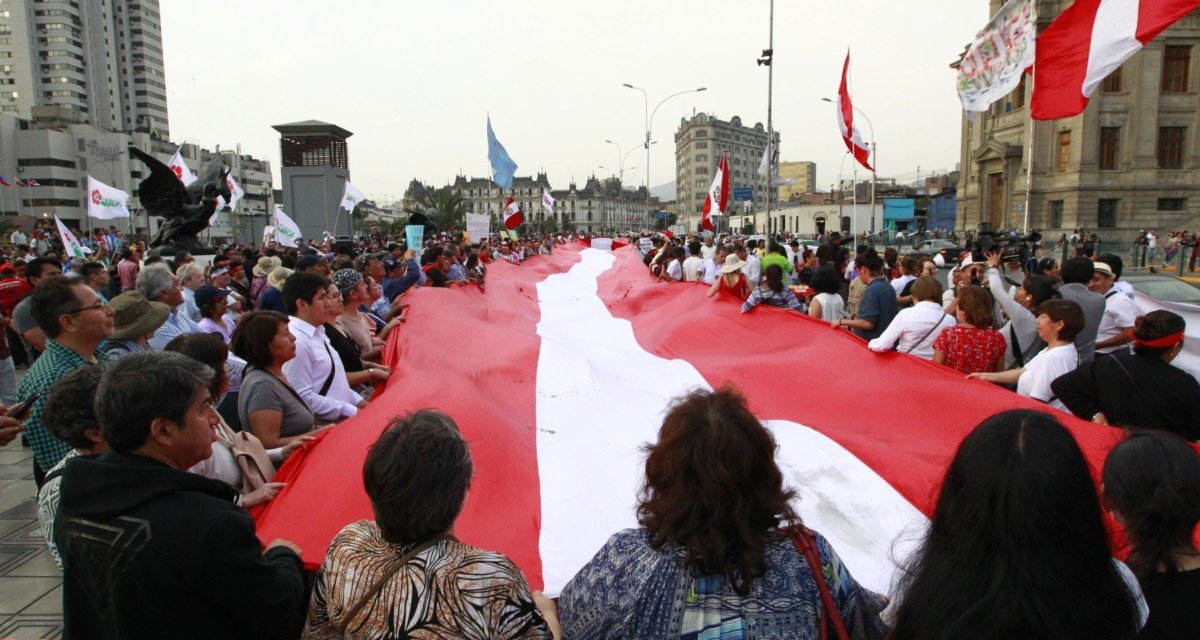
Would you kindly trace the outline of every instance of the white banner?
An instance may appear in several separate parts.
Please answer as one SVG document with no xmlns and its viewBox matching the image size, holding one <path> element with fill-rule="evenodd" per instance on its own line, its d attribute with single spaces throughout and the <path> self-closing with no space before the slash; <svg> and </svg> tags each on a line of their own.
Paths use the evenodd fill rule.
<svg viewBox="0 0 1200 640">
<path fill-rule="evenodd" d="M 274 236 L 275 240 L 281 245 L 294 248 L 298 247 L 298 241 L 302 234 L 298 226 L 279 206 L 275 206 L 273 220 L 275 229 Z"/>
<path fill-rule="evenodd" d="M 357 204 L 365 200 L 364 194 L 347 180 L 345 183 L 344 193 L 340 205 L 340 207 L 352 212 Z"/>
<path fill-rule="evenodd" d="M 554 210 L 555 199 L 553 198 L 548 190 L 543 190 L 542 201 L 543 206 L 550 212 L 551 217 L 553 216 Z"/>
<path fill-rule="evenodd" d="M 58 229 L 65 253 L 70 256 L 75 257 L 85 257 L 84 248 L 75 236 L 65 225 L 57 215 L 53 215 Z"/>
<path fill-rule="evenodd" d="M 229 189 L 231 194 L 231 198 L 227 205 L 231 211 L 235 211 L 238 202 L 246 193 L 234 179 L 232 174 L 226 177 L 226 184 Z"/>
<path fill-rule="evenodd" d="M 491 216 L 484 214 L 478 214 L 466 213 L 466 229 L 473 242 L 480 242 L 490 237 L 490 226 Z"/>
<path fill-rule="evenodd" d="M 103 183 L 88 175 L 88 216 L 97 219 L 110 219 L 131 216 L 126 204 L 129 197 L 127 193 Z"/>
<path fill-rule="evenodd" d="M 264 248 L 268 246 L 270 242 L 275 239 L 275 227 L 271 225 L 265 225 L 263 230 L 262 245 Z"/>
<path fill-rule="evenodd" d="M 182 157 L 181 148 L 177 150 L 168 163 L 168 166 L 183 183 L 185 186 L 189 186 L 197 180 L 196 176 L 186 164 Z"/>
<path fill-rule="evenodd" d="M 1008 0 L 977 35 L 960 62 L 957 77 L 957 89 L 964 111 L 981 112 L 1016 88 L 1028 67 L 1034 63 L 1037 33 L 1032 0 Z"/>
</svg>

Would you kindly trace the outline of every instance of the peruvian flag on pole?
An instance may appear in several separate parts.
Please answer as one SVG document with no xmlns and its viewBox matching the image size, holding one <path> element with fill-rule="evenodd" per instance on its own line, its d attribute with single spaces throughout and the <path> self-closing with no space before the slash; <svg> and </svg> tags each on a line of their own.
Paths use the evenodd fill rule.
<svg viewBox="0 0 1200 640">
<path fill-rule="evenodd" d="M 513 197 L 509 196 L 504 209 L 504 222 L 506 229 L 512 230 L 523 223 L 523 214 L 520 209 L 519 204 L 515 202 Z"/>
<path fill-rule="evenodd" d="M 1061 14 L 1038 36 L 1034 70 L 1034 89 L 1031 102 L 1032 117 L 1040 121 L 1076 116 L 1086 108 L 1090 96 L 1108 75 L 1165 29 L 1200 6 L 1200 0 L 1078 0 Z"/>
<path fill-rule="evenodd" d="M 850 61 L 850 55 L 848 50 L 845 60 L 838 93 L 838 103 L 837 116 L 839 128 L 843 139 L 847 147 L 853 154 L 856 160 L 867 170 L 874 171 L 874 169 L 870 164 L 870 149 L 862 139 L 860 132 L 854 121 L 854 112 L 848 88 L 848 72 Z"/>
<path fill-rule="evenodd" d="M 702 228 L 709 231 L 715 231 L 711 217 L 725 215 L 729 198 L 729 178 L 730 174 L 726 155 L 723 151 L 716 174 L 706 197 L 703 209 L 701 224 Z"/>
</svg>

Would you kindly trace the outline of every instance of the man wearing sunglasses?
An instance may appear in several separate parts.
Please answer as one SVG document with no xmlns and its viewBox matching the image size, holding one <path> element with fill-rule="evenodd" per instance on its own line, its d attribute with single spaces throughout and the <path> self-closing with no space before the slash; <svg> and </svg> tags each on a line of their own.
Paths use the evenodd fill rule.
<svg viewBox="0 0 1200 640">
<path fill-rule="evenodd" d="M 25 421 L 26 434 L 34 453 L 34 479 L 40 489 L 44 481 L 44 472 L 54 466 L 71 449 L 71 445 L 54 437 L 42 425 L 41 420 L 47 393 L 54 382 L 78 368 L 106 360 L 106 356 L 98 350 L 100 344 L 112 334 L 114 310 L 81 280 L 50 276 L 40 282 L 31 297 L 31 312 L 38 326 L 46 335 L 45 350 L 24 376 L 18 390 L 18 401 L 32 404 L 32 409 Z"/>
</svg>

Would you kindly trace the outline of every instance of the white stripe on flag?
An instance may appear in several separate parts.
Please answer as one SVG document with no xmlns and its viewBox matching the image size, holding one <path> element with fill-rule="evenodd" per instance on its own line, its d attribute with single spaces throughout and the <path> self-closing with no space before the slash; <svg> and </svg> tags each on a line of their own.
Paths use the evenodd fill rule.
<svg viewBox="0 0 1200 640">
<path fill-rule="evenodd" d="M 1136 39 L 1139 16 L 1139 0 L 1101 0 L 1097 10 L 1093 27 L 1086 74 L 1082 89 L 1083 96 L 1090 96 L 1101 82 L 1113 71 L 1132 55 L 1142 48 L 1142 43 Z"/>
<path fill-rule="evenodd" d="M 568 272 L 549 276 L 537 286 L 541 314 L 537 329 L 541 339 L 536 382 L 537 445 L 542 516 L 539 545 L 546 593 L 555 595 L 615 532 L 637 526 L 635 507 L 643 476 L 643 444 L 655 441 L 669 400 L 696 388 L 710 388 L 698 370 L 685 360 L 666 360 L 644 350 L 636 340 L 631 322 L 613 317 L 598 294 L 597 278 L 615 263 L 612 254 L 589 248 Z M 785 421 L 767 421 L 779 444 L 778 462 L 802 498 L 796 506 L 803 519 L 830 540 L 857 580 L 872 590 L 887 592 L 894 569 L 889 559 L 905 557 L 927 521 L 924 516 L 864 463 L 830 439 L 806 427 Z"/>
</svg>

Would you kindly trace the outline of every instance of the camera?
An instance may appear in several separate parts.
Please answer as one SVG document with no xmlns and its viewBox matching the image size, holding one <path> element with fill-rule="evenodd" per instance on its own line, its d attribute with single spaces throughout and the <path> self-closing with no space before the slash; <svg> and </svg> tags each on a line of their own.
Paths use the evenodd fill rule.
<svg viewBox="0 0 1200 640">
<path fill-rule="evenodd" d="M 1023 266 L 1033 253 L 1033 246 L 1042 241 L 1042 236 L 1037 230 L 1023 236 L 1012 234 L 1002 234 L 992 231 L 989 225 L 981 224 L 979 231 L 972 247 L 975 259 L 983 260 L 989 252 L 999 251 L 1001 255 L 1001 263 L 1017 262 Z"/>
</svg>

